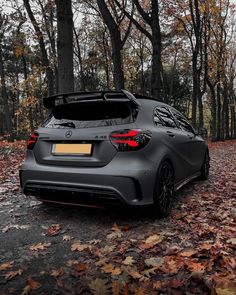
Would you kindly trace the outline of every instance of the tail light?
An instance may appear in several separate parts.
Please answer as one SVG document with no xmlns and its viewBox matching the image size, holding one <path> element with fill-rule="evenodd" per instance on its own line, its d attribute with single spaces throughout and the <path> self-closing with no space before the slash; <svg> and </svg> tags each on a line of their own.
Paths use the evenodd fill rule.
<svg viewBox="0 0 236 295">
<path fill-rule="evenodd" d="M 110 139 L 112 143 L 116 148 L 119 151 L 132 151 L 139 150 L 146 146 L 150 140 L 151 138 L 151 132 L 147 130 L 135 129 L 124 129 L 126 130 L 121 130 L 113 132 L 110 135 Z"/>
<path fill-rule="evenodd" d="M 38 138 L 38 134 L 36 132 L 32 132 L 34 133 L 31 133 L 28 140 L 27 141 L 27 149 L 28 149 L 32 150 L 34 147 L 35 143 L 36 143 Z"/>
</svg>

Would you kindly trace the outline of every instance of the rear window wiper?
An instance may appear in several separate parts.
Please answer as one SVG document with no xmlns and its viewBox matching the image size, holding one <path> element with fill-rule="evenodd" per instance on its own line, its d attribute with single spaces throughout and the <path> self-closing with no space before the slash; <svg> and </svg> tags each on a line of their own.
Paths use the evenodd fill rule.
<svg viewBox="0 0 236 295">
<path fill-rule="evenodd" d="M 56 123 L 55 125 L 68 127 L 73 128 L 75 128 L 76 127 L 74 123 L 72 122 L 64 122 L 62 123 Z"/>
</svg>

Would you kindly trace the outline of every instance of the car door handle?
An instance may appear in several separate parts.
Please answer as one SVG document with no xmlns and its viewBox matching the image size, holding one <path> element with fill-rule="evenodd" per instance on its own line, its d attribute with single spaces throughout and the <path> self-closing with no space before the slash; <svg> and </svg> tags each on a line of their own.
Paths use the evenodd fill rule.
<svg viewBox="0 0 236 295">
<path fill-rule="evenodd" d="M 175 137 L 175 134 L 170 131 L 168 131 L 166 132 L 168 136 L 173 137 Z"/>
</svg>

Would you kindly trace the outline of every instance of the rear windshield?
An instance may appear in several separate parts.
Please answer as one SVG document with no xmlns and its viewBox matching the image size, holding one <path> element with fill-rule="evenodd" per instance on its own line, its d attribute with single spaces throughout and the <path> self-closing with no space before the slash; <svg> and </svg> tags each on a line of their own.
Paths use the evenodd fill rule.
<svg viewBox="0 0 236 295">
<path fill-rule="evenodd" d="M 101 102 L 91 102 L 72 104 L 62 105 L 55 107 L 49 119 L 45 122 L 44 127 L 51 128 L 87 128 L 105 126 L 111 126 L 131 123 L 135 121 L 137 115 L 138 109 L 128 102 L 107 102 L 103 101 Z"/>
</svg>

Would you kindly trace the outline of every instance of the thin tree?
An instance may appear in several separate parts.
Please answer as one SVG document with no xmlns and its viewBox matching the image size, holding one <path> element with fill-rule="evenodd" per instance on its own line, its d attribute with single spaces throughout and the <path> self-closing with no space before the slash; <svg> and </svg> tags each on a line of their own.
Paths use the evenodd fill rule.
<svg viewBox="0 0 236 295">
<path fill-rule="evenodd" d="M 30 0 L 23 0 L 24 2 L 25 7 L 31 22 L 34 28 L 36 35 L 37 36 L 41 52 L 42 62 L 42 64 L 45 68 L 46 73 L 48 90 L 48 94 L 51 95 L 54 93 L 54 82 L 53 71 L 50 64 L 46 48 L 44 38 L 39 25 L 37 22 L 35 17 L 32 11 L 30 3 Z"/>
<path fill-rule="evenodd" d="M 123 19 L 119 22 L 118 23 L 112 15 L 108 7 L 108 6 L 104 0 L 97 0 L 97 4 L 102 17 L 104 22 L 108 28 L 111 40 L 112 51 L 113 71 L 114 81 L 115 87 L 118 91 L 119 90 L 125 87 L 124 84 L 124 73 L 123 68 L 122 49 L 130 33 L 131 23 L 129 24 L 128 28 L 125 33 L 123 40 L 122 41 L 120 27 L 121 22 Z"/>
<path fill-rule="evenodd" d="M 6 78 L 4 62 L 3 53 L 2 47 L 4 34 L 4 30 L 2 31 L 1 29 L 0 36 L 0 78 L 1 94 L 3 99 L 4 115 L 6 124 L 5 128 L 6 128 L 7 133 L 11 135 L 12 131 L 12 127 L 11 114 L 9 104 L 9 100 L 6 83 Z M 6 24 L 6 18 L 2 15 L 0 13 L 0 28 L 4 28 Z"/>
<path fill-rule="evenodd" d="M 71 0 L 56 0 L 57 14 L 57 41 L 58 63 L 58 88 L 60 93 L 67 92 L 74 92 L 74 80 L 73 57 L 73 20 L 72 5 Z"/>
<path fill-rule="evenodd" d="M 142 21 L 136 19 L 132 14 L 127 11 L 124 7 L 118 0 L 113 0 L 116 4 L 125 14 L 133 23 L 136 27 L 141 32 L 151 41 L 152 47 L 152 63 L 151 86 L 151 94 L 158 99 L 161 99 L 162 72 L 162 61 L 161 57 L 162 53 L 162 39 L 160 26 L 159 11 L 159 0 L 150 0 L 150 11 L 148 12 L 143 8 L 138 0 L 132 0 L 132 2 L 135 6 Z M 142 24 L 143 22 L 149 26 L 150 31 L 145 28 Z"/>
</svg>

